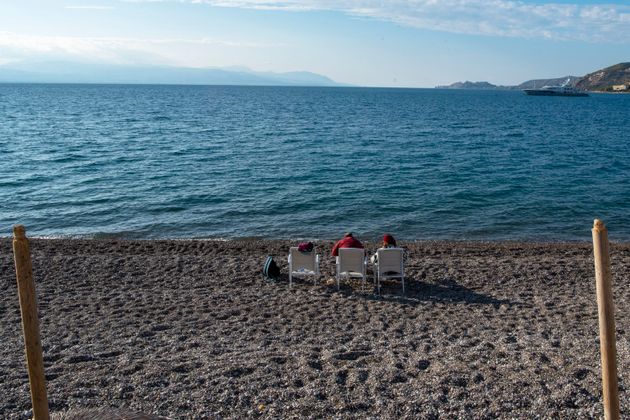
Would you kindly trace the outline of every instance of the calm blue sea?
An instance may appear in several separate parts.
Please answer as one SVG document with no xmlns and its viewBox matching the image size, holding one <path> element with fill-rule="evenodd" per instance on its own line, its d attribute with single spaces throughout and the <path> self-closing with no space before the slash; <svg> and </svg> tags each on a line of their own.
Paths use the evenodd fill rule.
<svg viewBox="0 0 630 420">
<path fill-rule="evenodd" d="M 89 85 L 15 85 L 0 85 L 0 236 L 11 236 L 11 225 L 22 222 L 32 236 L 152 238 L 228 238 L 247 237 L 332 239 L 351 229 L 363 239 L 374 240 L 387 231 L 402 239 L 507 240 L 589 240 L 594 217 L 602 218 L 608 225 L 611 241 L 630 241 L 630 95 L 596 94 L 586 98 L 530 97 L 520 92 L 417 89 Z"/>
</svg>

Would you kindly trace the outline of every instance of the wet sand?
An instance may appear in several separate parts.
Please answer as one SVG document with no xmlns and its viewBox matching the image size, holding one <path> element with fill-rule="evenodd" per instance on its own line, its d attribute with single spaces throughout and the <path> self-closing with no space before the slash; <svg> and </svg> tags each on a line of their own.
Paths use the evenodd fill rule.
<svg viewBox="0 0 630 420">
<path fill-rule="evenodd" d="M 602 416 L 600 362 L 592 251 L 591 244 L 480 243 L 434 242 L 402 243 L 407 250 L 407 294 L 403 298 L 399 281 L 384 284 L 382 297 L 375 297 L 371 286 L 363 293 L 358 282 L 342 283 L 341 291 L 336 291 L 330 241 L 315 243 L 322 258 L 322 282 L 297 280 L 289 291 L 286 258 L 291 241 L 145 241 L 31 240 L 39 303 L 45 367 L 51 412 L 109 407 L 176 418 L 357 418 L 597 418 Z M 28 418 L 30 403 L 10 239 L 0 239 L 0 418 Z M 612 256 L 622 417 L 628 413 L 630 394 L 626 389 L 630 364 L 629 322 L 630 296 L 630 245 L 612 244 Z M 279 282 L 262 281 L 260 273 L 265 256 L 274 255 L 284 273 Z"/>
</svg>

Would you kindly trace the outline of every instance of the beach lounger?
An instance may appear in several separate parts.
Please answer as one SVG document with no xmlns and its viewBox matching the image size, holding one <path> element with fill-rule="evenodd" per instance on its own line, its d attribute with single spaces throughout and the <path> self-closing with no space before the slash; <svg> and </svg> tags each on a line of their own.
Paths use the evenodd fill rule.
<svg viewBox="0 0 630 420">
<path fill-rule="evenodd" d="M 402 280 L 402 289 L 403 295 L 405 294 L 404 271 L 404 265 L 403 260 L 404 250 L 400 248 L 382 248 L 377 250 L 377 256 L 376 261 L 374 264 L 374 273 L 378 294 L 380 294 L 380 279 L 399 278 Z"/>
<path fill-rule="evenodd" d="M 298 250 L 298 247 L 291 247 L 289 251 L 288 261 L 289 265 L 289 278 L 290 288 L 292 285 L 292 279 L 294 275 L 298 277 L 303 276 L 314 276 L 315 285 L 320 276 L 319 265 L 319 261 L 320 259 L 319 254 L 316 254 L 314 249 L 308 252 L 302 252 Z"/>
<path fill-rule="evenodd" d="M 357 248 L 339 248 L 339 254 L 336 259 L 337 287 L 339 291 L 340 285 L 340 278 L 345 277 L 349 278 L 353 277 L 358 278 L 362 278 L 362 289 L 365 284 L 366 276 L 367 259 L 365 255 L 365 250 Z"/>
</svg>

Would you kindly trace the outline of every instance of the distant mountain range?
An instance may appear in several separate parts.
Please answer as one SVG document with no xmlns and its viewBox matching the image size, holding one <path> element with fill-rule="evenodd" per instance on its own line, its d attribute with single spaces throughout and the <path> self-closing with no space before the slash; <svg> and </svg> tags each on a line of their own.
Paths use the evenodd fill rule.
<svg viewBox="0 0 630 420">
<path fill-rule="evenodd" d="M 474 89 L 497 90 L 507 90 L 530 89 L 537 89 L 546 86 L 564 84 L 568 79 L 568 84 L 572 86 L 582 78 L 574 76 L 564 76 L 564 77 L 549 79 L 541 79 L 529 80 L 518 85 L 495 85 L 491 83 L 483 81 L 479 82 L 473 82 L 469 81 L 463 82 L 457 82 L 450 85 L 438 86 L 435 88 L 446 89 Z"/>
<path fill-rule="evenodd" d="M 322 75 L 304 71 L 278 73 L 254 71 L 243 67 L 219 68 L 194 68 L 159 66 L 129 66 L 95 63 L 86 63 L 59 61 L 22 61 L 0 65 L 0 83 L 93 83 L 116 84 L 166 84 L 291 86 L 347 86 Z M 436 88 L 453 89 L 515 90 L 540 88 L 547 85 L 560 85 L 569 80 L 568 84 L 587 91 L 613 91 L 624 85 L 626 92 L 630 92 L 630 63 L 620 63 L 586 75 L 582 77 L 566 76 L 558 78 L 530 80 L 514 86 L 495 85 L 486 81 L 476 82 L 466 81 L 444 86 L 436 86 Z"/>
<path fill-rule="evenodd" d="M 181 84 L 204 85 L 251 85 L 274 86 L 343 86 L 325 76 L 309 72 L 289 72 L 281 73 L 252 71 L 246 68 L 190 68 L 159 66 L 129 66 L 89 63 L 65 62 L 20 62 L 0 65 L 0 82 L 37 83 L 93 83 L 116 84 Z"/>
<path fill-rule="evenodd" d="M 582 77 L 570 76 L 548 79 L 540 79 L 530 80 L 514 86 L 509 86 L 495 85 L 488 82 L 457 82 L 450 85 L 442 86 L 436 86 L 436 88 L 447 89 L 473 89 L 496 90 L 511 90 L 536 89 L 546 86 L 561 85 L 568 81 L 568 85 L 577 87 L 582 90 L 591 91 L 614 91 L 613 86 L 626 86 L 626 92 L 630 92 L 630 63 L 620 63 L 594 72 Z"/>
<path fill-rule="evenodd" d="M 440 86 L 436 86 L 436 88 L 441 89 L 490 89 L 490 90 L 502 88 L 502 87 L 484 81 L 476 82 L 466 81 L 464 82 L 456 82 L 450 85 Z"/>
</svg>

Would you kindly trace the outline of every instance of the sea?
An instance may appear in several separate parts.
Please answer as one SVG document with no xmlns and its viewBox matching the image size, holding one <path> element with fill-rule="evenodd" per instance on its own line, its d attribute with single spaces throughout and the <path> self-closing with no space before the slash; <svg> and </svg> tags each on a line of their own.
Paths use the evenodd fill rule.
<svg viewBox="0 0 630 420">
<path fill-rule="evenodd" d="M 404 240 L 544 241 L 589 241 L 594 218 L 605 221 L 611 241 L 630 242 L 630 94 L 592 94 L 586 98 L 528 96 L 519 91 L 505 91 L 323 87 L 1 84 L 0 93 L 0 236 L 10 236 L 13 224 L 24 224 L 31 237 L 154 239 L 232 239 L 237 238 L 334 239 L 351 230 L 362 240 L 376 241 L 386 232 Z"/>
</svg>

